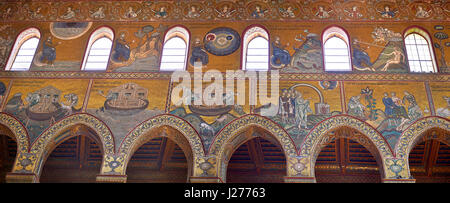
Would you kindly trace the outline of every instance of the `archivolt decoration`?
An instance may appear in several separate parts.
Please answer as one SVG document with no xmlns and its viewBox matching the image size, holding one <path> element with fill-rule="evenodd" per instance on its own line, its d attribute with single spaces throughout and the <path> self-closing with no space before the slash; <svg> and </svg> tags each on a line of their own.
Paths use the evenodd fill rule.
<svg viewBox="0 0 450 203">
<path fill-rule="evenodd" d="M 75 114 L 65 118 L 59 121 L 50 127 L 40 135 L 40 136 L 32 145 L 30 152 L 34 154 L 38 154 L 43 152 L 42 150 L 46 148 L 48 143 L 55 137 L 59 135 L 65 129 L 77 124 L 82 124 L 87 126 L 93 129 L 99 137 L 101 142 L 101 145 L 103 149 L 105 154 L 110 154 L 114 153 L 114 142 L 112 134 L 107 126 L 100 120 L 91 115 L 83 113 Z"/>
<path fill-rule="evenodd" d="M 1 124 L 7 127 L 7 128 L 11 130 L 11 131 L 15 137 L 17 142 L 17 146 L 18 152 L 27 152 L 29 149 L 29 143 L 28 134 L 25 128 L 24 127 L 18 120 L 11 116 L 5 113 L 0 113 L 0 124 Z"/>
<path fill-rule="evenodd" d="M 346 115 L 338 115 L 325 120 L 321 122 L 311 130 L 311 131 L 307 136 L 301 147 L 300 151 L 300 155 L 305 156 L 310 156 L 315 152 L 317 147 L 321 147 L 319 141 L 331 130 L 342 126 L 346 126 L 354 129 L 360 132 L 366 136 L 376 147 L 380 154 L 383 159 L 388 157 L 392 157 L 392 151 L 385 139 L 371 126 L 368 124 L 353 117 Z"/>
<path fill-rule="evenodd" d="M 58 136 L 67 129 L 75 125 L 81 124 L 86 126 L 92 129 L 99 137 L 104 154 L 110 154 L 114 153 L 114 141 L 113 136 L 111 132 L 107 126 L 103 122 L 91 115 L 82 113 L 69 116 L 56 123 L 47 129 L 33 144 L 31 148 L 30 153 L 34 155 L 37 162 L 32 163 L 33 167 L 33 172 L 39 174 L 43 164 L 45 158 L 45 154 L 50 153 L 50 152 L 45 151 L 50 149 L 54 143 L 52 142 L 54 138 Z"/>
<path fill-rule="evenodd" d="M 223 181 L 226 180 L 226 172 L 227 164 L 229 157 L 227 157 L 227 153 L 229 149 L 228 145 L 231 143 L 240 143 L 244 142 L 243 138 L 236 138 L 241 141 L 236 141 L 235 138 L 240 135 L 241 135 L 243 131 L 252 126 L 256 126 L 267 131 L 279 142 L 286 157 L 293 157 L 297 155 L 297 150 L 294 143 L 292 139 L 284 129 L 280 126 L 269 119 L 259 115 L 252 114 L 248 114 L 233 121 L 226 126 L 217 134 L 215 139 L 211 146 L 209 151 L 209 155 L 217 157 L 213 163 L 217 164 L 216 168 L 218 177 Z"/>
<path fill-rule="evenodd" d="M 310 73 L 294 74 L 290 73 L 286 74 L 280 73 L 279 78 L 281 80 L 297 80 L 340 81 L 352 81 L 356 80 L 373 81 L 427 81 L 446 82 L 450 80 L 450 74 L 411 74 L 407 73 L 375 74 L 366 73 L 364 74 L 348 74 L 344 73 L 326 74 L 318 74 Z M 61 78 L 78 78 L 95 79 L 170 79 L 172 74 L 159 72 L 135 72 L 131 73 L 109 72 L 94 72 L 72 71 L 57 72 L 57 71 L 15 71 L 0 71 L 0 77 L 5 78 L 29 78 L 33 77 L 46 79 Z"/>
<path fill-rule="evenodd" d="M 297 152 L 296 148 L 292 139 L 284 129 L 280 126 L 274 122 L 269 119 L 259 115 L 252 114 L 248 114 L 233 121 L 226 126 L 217 134 L 215 139 L 210 148 L 209 153 L 211 155 L 216 155 L 219 157 L 223 153 L 228 142 L 231 140 L 246 128 L 253 125 L 261 128 L 267 131 L 275 137 L 281 145 L 284 152 L 286 156 L 296 156 Z"/>
<path fill-rule="evenodd" d="M 395 149 L 395 156 L 399 158 L 407 158 L 415 143 L 415 140 L 419 139 L 423 134 L 426 131 L 432 128 L 450 129 L 450 122 L 448 119 L 440 117 L 427 117 L 418 120 L 414 123 L 409 126 L 402 134 L 397 143 Z"/>
<path fill-rule="evenodd" d="M 192 150 L 194 158 L 204 156 L 204 152 L 202 143 L 200 138 L 198 134 L 195 130 L 189 123 L 184 120 L 173 115 L 164 114 L 152 118 L 145 121 L 138 126 L 131 132 L 127 136 L 122 142 L 118 150 L 118 154 L 125 154 L 131 156 L 131 150 L 135 148 L 137 143 L 136 140 L 140 139 L 142 135 L 143 137 L 149 131 L 155 128 L 163 126 L 169 126 L 174 128 L 177 130 L 188 140 Z"/>
<path fill-rule="evenodd" d="M 83 113 L 78 114 L 74 114 L 63 119 L 51 126 L 42 134 L 37 139 L 32 145 L 28 152 L 26 151 L 19 151 L 13 171 L 17 172 L 30 173 L 34 172 L 38 174 L 41 169 L 46 154 L 51 153 L 45 150 L 52 149 L 53 140 L 67 129 L 76 125 L 81 124 L 86 126 L 92 129 L 99 137 L 103 150 L 105 154 L 112 154 L 114 151 L 114 140 L 112 134 L 107 126 L 103 122 L 91 115 Z"/>
</svg>

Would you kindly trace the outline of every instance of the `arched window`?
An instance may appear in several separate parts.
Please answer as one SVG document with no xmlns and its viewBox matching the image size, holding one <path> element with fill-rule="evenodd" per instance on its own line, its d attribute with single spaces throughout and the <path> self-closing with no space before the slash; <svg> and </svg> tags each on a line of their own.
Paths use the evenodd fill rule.
<svg viewBox="0 0 450 203">
<path fill-rule="evenodd" d="M 405 43 L 410 70 L 412 72 L 437 72 L 432 45 L 431 44 L 431 40 L 428 34 L 424 31 L 418 28 L 413 28 L 408 30 L 405 34 Z"/>
<path fill-rule="evenodd" d="M 161 60 L 160 71 L 168 71 L 185 70 L 187 58 L 188 45 L 189 41 L 189 32 L 185 28 L 179 27 L 175 27 L 166 32 L 165 39 L 162 54 Z"/>
<path fill-rule="evenodd" d="M 38 46 L 41 36 L 39 30 L 35 28 L 30 28 L 20 33 L 16 40 L 5 68 L 5 70 L 14 71 L 24 71 L 29 70 Z"/>
<path fill-rule="evenodd" d="M 81 70 L 91 71 L 95 71 L 106 70 L 107 68 L 113 42 L 114 34 L 111 29 L 106 27 L 101 27 L 91 34 L 85 54 L 83 64 Z"/>
<path fill-rule="evenodd" d="M 345 31 L 340 28 L 336 27 L 331 27 L 324 31 L 322 41 L 323 39 L 324 59 L 325 71 L 352 71 L 351 64 L 351 57 L 349 44 L 349 38 Z"/>
<path fill-rule="evenodd" d="M 269 36 L 266 30 L 258 26 L 254 26 L 247 30 L 244 35 L 243 41 L 243 45 L 242 70 L 250 70 L 267 71 L 269 68 Z"/>
</svg>

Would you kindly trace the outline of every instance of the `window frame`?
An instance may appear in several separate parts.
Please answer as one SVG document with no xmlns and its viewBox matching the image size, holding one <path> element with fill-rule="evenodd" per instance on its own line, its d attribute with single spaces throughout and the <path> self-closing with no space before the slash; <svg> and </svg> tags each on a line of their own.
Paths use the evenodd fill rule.
<svg viewBox="0 0 450 203">
<path fill-rule="evenodd" d="M 101 26 L 91 33 L 88 42 L 86 46 L 85 53 L 83 59 L 83 61 L 80 68 L 81 71 L 98 72 L 106 71 L 108 68 L 110 59 L 114 44 L 115 36 L 114 30 L 111 28 L 107 26 Z M 86 70 L 86 64 L 93 44 L 98 40 L 105 37 L 112 41 L 111 46 L 109 53 L 109 56 L 107 62 L 106 68 L 103 70 L 104 69 L 98 70 Z"/>
<path fill-rule="evenodd" d="M 346 30 L 341 27 L 334 25 L 332 26 L 326 27 L 322 33 L 321 41 L 322 45 L 323 69 L 324 72 L 345 73 L 348 73 L 353 71 L 352 55 L 352 49 L 350 41 L 350 36 Z M 334 37 L 336 37 L 340 39 L 346 44 L 348 57 L 349 69 L 343 70 L 345 69 L 335 70 L 327 70 L 326 64 L 325 45 L 328 41 L 330 39 Z"/>
<path fill-rule="evenodd" d="M 241 65 L 241 70 L 246 71 L 269 71 L 270 69 L 270 57 L 271 59 L 270 50 L 271 52 L 270 43 L 270 35 L 267 29 L 264 27 L 260 25 L 251 25 L 245 29 L 242 35 L 243 37 L 242 44 Z M 248 46 L 250 42 L 259 37 L 261 37 L 267 40 L 267 68 L 265 69 L 254 69 L 248 70 L 247 67 L 247 60 Z"/>
<path fill-rule="evenodd" d="M 17 35 L 13 45 L 10 51 L 9 56 L 4 68 L 2 69 L 5 71 L 29 71 L 38 52 L 38 49 L 41 43 L 41 34 L 39 29 L 35 27 L 30 27 L 23 30 Z M 26 42 L 32 38 L 36 38 L 38 39 L 38 43 L 34 52 L 34 54 L 32 60 L 28 69 L 24 69 L 12 70 L 12 68 L 16 59 L 17 55 L 21 49 L 22 45 Z"/>
<path fill-rule="evenodd" d="M 177 25 L 168 29 L 165 33 L 160 56 L 159 61 L 159 72 L 167 72 L 182 71 L 186 71 L 189 64 L 188 63 L 188 57 L 190 49 L 190 36 L 191 34 L 189 30 L 185 27 L 181 25 Z M 185 43 L 186 45 L 185 49 L 185 53 L 183 69 L 182 70 L 174 69 L 161 70 L 164 50 L 164 48 L 166 44 L 169 40 L 173 39 L 174 37 L 178 37 L 182 39 Z"/>
<path fill-rule="evenodd" d="M 429 33 L 424 29 L 420 27 L 417 26 L 413 26 L 408 28 L 404 31 L 403 37 L 403 41 L 405 49 L 406 57 L 408 63 L 409 73 L 418 73 L 416 74 L 425 73 L 429 73 L 431 72 L 419 71 L 412 71 L 410 64 L 409 54 L 408 52 L 408 48 L 406 44 L 406 39 L 409 35 L 414 34 L 416 34 L 423 38 L 427 43 L 428 50 L 430 55 L 433 71 L 430 73 L 439 73 L 439 67 L 436 58 L 434 50 L 433 43 L 432 39 Z M 417 52 L 417 44 L 414 44 L 415 47 Z M 419 59 L 419 63 L 420 65 L 420 61 Z"/>
</svg>

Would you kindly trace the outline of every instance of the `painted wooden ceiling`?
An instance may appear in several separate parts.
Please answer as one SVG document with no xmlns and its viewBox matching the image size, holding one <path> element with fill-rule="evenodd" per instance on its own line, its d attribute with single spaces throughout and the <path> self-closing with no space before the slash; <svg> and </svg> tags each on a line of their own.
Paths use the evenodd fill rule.
<svg viewBox="0 0 450 203">
<path fill-rule="evenodd" d="M 318 155 L 315 168 L 319 182 L 345 181 L 341 178 L 349 175 L 353 177 L 352 181 L 377 181 L 379 176 L 378 164 L 373 155 L 363 146 L 352 140 L 344 138 L 339 138 L 327 144 Z M 259 137 L 250 140 L 236 149 L 231 158 L 228 167 L 228 173 L 233 181 L 243 174 L 248 176 L 266 174 L 264 177 L 270 178 L 269 173 L 281 177 L 285 171 L 286 159 L 279 145 Z M 183 150 L 174 142 L 167 138 L 160 137 L 151 140 L 140 147 L 134 154 L 128 166 L 127 171 L 133 171 L 137 173 L 141 170 L 166 172 L 171 171 L 183 176 L 187 168 L 187 162 Z M 102 161 L 102 151 L 94 141 L 84 136 L 78 136 L 66 140 L 55 148 L 48 158 L 44 166 L 44 172 L 55 170 L 89 169 L 94 171 L 93 177 L 95 182 L 95 175 Z M 438 141 L 432 139 L 419 142 L 410 153 L 409 161 L 412 175 L 420 179 L 433 177 L 447 181 L 450 174 L 450 147 Z M 6 168 L 8 164 L 14 162 L 16 142 L 8 136 L 0 136 L 2 167 Z M 139 182 L 139 178 L 146 178 L 130 174 L 130 182 Z M 49 172 L 47 180 L 51 181 L 52 174 Z M 185 179 L 175 179 L 180 182 Z"/>
</svg>

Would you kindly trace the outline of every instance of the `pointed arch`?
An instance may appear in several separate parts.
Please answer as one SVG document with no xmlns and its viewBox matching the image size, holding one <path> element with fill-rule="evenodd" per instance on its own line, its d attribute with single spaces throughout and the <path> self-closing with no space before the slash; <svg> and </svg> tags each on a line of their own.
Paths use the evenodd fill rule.
<svg viewBox="0 0 450 203">
<path fill-rule="evenodd" d="M 425 132 L 430 129 L 435 128 L 439 128 L 445 130 L 450 131 L 450 121 L 446 118 L 435 116 L 428 117 L 422 118 L 416 121 L 412 124 L 405 130 L 404 130 L 397 143 L 395 147 L 395 156 L 399 158 L 403 158 L 408 159 L 408 155 L 415 145 L 419 139 L 423 137 Z M 450 139 L 449 135 L 446 139 Z"/>
<path fill-rule="evenodd" d="M 355 129 L 368 138 L 370 142 L 374 144 L 382 158 L 393 157 L 393 153 L 392 150 L 384 138 L 375 128 L 368 124 L 354 117 L 347 115 L 337 115 L 322 121 L 313 128 L 306 137 L 300 148 L 300 155 L 306 156 L 310 156 L 318 150 L 317 148 L 328 132 L 334 129 L 344 126 Z"/>
<path fill-rule="evenodd" d="M 347 115 L 337 115 L 322 121 L 314 127 L 306 137 L 301 146 L 300 152 L 300 156 L 307 156 L 311 157 L 311 163 L 314 163 L 324 144 L 329 142 L 330 140 L 329 132 L 344 127 L 354 130 L 358 132 L 356 136 L 350 137 L 368 149 L 377 160 L 383 177 L 386 176 L 386 166 L 385 162 L 386 158 L 392 158 L 393 156 L 392 150 L 387 142 L 384 138 L 375 128 L 364 122 L 354 117 Z M 312 173 L 310 174 L 314 174 L 314 166 L 311 167 Z"/>
<path fill-rule="evenodd" d="M 342 28 L 337 26 L 332 26 L 325 29 L 322 34 L 322 44 L 323 50 L 324 70 L 327 71 L 352 71 L 352 62 L 351 55 L 350 40 L 349 36 L 346 31 Z"/>
<path fill-rule="evenodd" d="M 20 32 L 16 39 L 5 67 L 5 71 L 25 71 L 29 70 L 37 49 L 41 36 L 39 29 L 32 27 Z"/>
<path fill-rule="evenodd" d="M 423 28 L 416 26 L 412 26 L 414 27 L 407 28 L 404 33 L 404 40 L 406 51 L 410 72 L 422 72 L 427 73 L 431 72 L 433 73 L 438 72 L 438 67 L 436 62 L 432 39 L 427 31 Z"/>
<path fill-rule="evenodd" d="M 186 70 L 188 53 L 190 41 L 190 33 L 186 27 L 180 26 L 175 26 L 167 31 L 164 38 L 164 42 L 161 55 L 160 66 L 160 71 L 179 71 Z"/>
<path fill-rule="evenodd" d="M 210 147 L 208 154 L 212 156 L 216 155 L 217 173 L 220 180 L 225 181 L 226 179 L 226 173 L 228 161 L 235 149 L 233 149 L 240 146 L 240 145 L 253 138 L 254 135 L 249 135 L 242 132 L 254 130 L 252 128 L 263 130 L 268 136 L 264 137 L 265 139 L 273 141 L 280 145 L 283 152 L 286 158 L 297 156 L 297 150 L 292 139 L 286 131 L 279 125 L 273 121 L 265 117 L 254 114 L 248 114 L 234 120 L 228 124 L 217 134 Z M 258 136 L 262 136 L 260 132 Z"/>
<path fill-rule="evenodd" d="M 108 27 L 104 26 L 97 29 L 92 33 L 90 37 L 86 48 L 81 70 L 88 71 L 92 70 L 96 71 L 101 70 L 106 71 L 112 48 L 114 37 L 114 31 Z"/>
<path fill-rule="evenodd" d="M 151 132 L 162 130 L 166 136 L 170 138 L 182 148 L 187 158 L 189 167 L 193 167 L 193 162 L 199 157 L 203 157 L 205 153 L 204 152 L 203 145 L 200 137 L 196 130 L 186 121 L 176 116 L 167 114 L 158 115 L 143 122 L 137 126 L 124 138 L 119 147 L 117 153 L 125 157 L 122 165 L 123 169 L 121 172 L 125 174 L 126 167 L 134 152 L 144 143 L 158 136 L 154 134 L 150 136 Z M 193 169 L 188 167 L 188 173 L 192 173 Z M 179 133 L 166 133 L 172 130 Z"/>
<path fill-rule="evenodd" d="M 57 140 L 63 140 L 68 138 L 74 136 L 74 134 L 67 134 L 66 131 L 70 130 L 77 135 L 77 126 L 84 126 L 92 130 L 95 135 L 96 133 L 97 139 L 95 139 L 101 143 L 98 144 L 102 147 L 104 155 L 109 154 L 113 154 L 115 150 L 114 142 L 114 138 L 108 126 L 100 120 L 92 115 L 84 113 L 77 113 L 69 116 L 57 122 L 48 128 L 37 138 L 35 142 L 31 145 L 30 154 L 34 154 L 36 160 L 34 163 L 30 163 L 32 170 L 30 170 L 36 174 L 40 174 L 42 167 L 47 155 L 49 155 L 51 151 L 55 146 L 61 142 Z M 62 135 L 64 137 L 59 137 Z"/>
<path fill-rule="evenodd" d="M 297 150 L 295 145 L 292 139 L 286 131 L 279 125 L 270 119 L 260 115 L 254 114 L 248 114 L 243 116 L 232 121 L 219 131 L 212 143 L 209 150 L 208 149 L 208 154 L 213 155 L 217 155 L 224 151 L 226 144 L 237 136 L 247 128 L 251 126 L 255 126 L 265 130 L 274 136 L 274 137 L 279 143 L 282 147 L 284 152 L 285 152 L 286 156 L 297 156 Z"/>
<path fill-rule="evenodd" d="M 269 33 L 265 27 L 258 25 L 250 25 L 245 31 L 243 35 L 242 47 L 242 51 L 241 62 L 242 70 L 254 70 L 259 71 L 257 70 L 267 71 L 269 68 L 269 62 L 270 58 L 269 49 Z"/>
<path fill-rule="evenodd" d="M 8 114 L 0 112 L 0 124 L 5 126 L 6 127 L 11 131 L 14 136 L 17 143 L 17 149 L 18 153 L 21 152 L 26 152 L 28 151 L 30 146 L 28 133 L 26 129 L 20 121 L 14 117 Z"/>
</svg>

